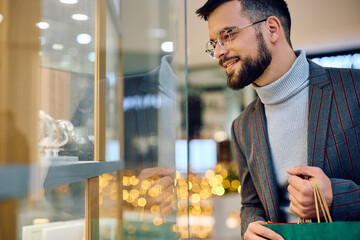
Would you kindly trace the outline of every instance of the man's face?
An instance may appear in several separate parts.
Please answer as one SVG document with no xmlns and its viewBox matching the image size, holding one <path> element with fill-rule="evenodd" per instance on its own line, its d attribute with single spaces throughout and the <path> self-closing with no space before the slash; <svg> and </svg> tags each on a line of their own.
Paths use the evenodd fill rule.
<svg viewBox="0 0 360 240">
<path fill-rule="evenodd" d="M 215 51 L 215 57 L 219 60 L 219 64 L 224 67 L 228 77 L 227 83 L 229 87 L 235 90 L 243 88 L 259 79 L 271 62 L 272 58 L 271 54 L 267 47 L 261 32 L 256 30 L 255 26 L 251 26 L 240 30 L 232 36 L 231 44 L 226 50 L 217 44 Z M 210 40 L 217 40 L 218 32 L 225 28 L 237 27 L 252 23 L 244 14 L 241 14 L 241 5 L 239 1 L 230 1 L 221 5 L 210 14 L 208 21 Z"/>
</svg>

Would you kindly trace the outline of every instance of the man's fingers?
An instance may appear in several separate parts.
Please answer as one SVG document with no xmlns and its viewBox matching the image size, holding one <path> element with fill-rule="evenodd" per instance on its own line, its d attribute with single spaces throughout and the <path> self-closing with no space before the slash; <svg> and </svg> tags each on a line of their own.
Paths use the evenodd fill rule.
<svg viewBox="0 0 360 240">
<path fill-rule="evenodd" d="M 290 176 L 288 180 L 289 185 L 293 187 L 296 190 L 302 193 L 303 194 L 307 195 L 308 194 L 312 194 L 313 190 L 312 191 L 312 187 L 309 181 L 301 178 L 297 176 Z"/>
<path fill-rule="evenodd" d="M 155 177 L 171 176 L 172 175 L 176 172 L 174 171 L 176 170 L 163 167 L 156 167 L 152 168 L 147 168 L 142 170 L 139 175 L 139 179 L 143 179 Z"/>
<path fill-rule="evenodd" d="M 322 171 L 320 168 L 311 166 L 310 166 L 299 165 L 291 168 L 287 168 L 286 170 L 288 174 L 293 175 L 298 175 L 314 177 L 320 177 L 318 176 L 322 175 Z"/>
<path fill-rule="evenodd" d="M 284 239 L 280 235 L 268 228 L 262 225 L 266 224 L 265 222 L 261 221 L 256 221 L 258 222 L 253 222 L 249 224 L 248 228 L 244 236 L 245 238 L 245 240 L 258 239 L 263 239 L 278 240 L 282 240 Z"/>
<path fill-rule="evenodd" d="M 161 189 L 166 189 L 167 187 L 172 186 L 174 185 L 174 181 L 171 177 L 168 176 L 164 177 L 163 177 L 153 183 L 156 185 L 157 184 L 161 186 L 163 188 Z"/>
</svg>

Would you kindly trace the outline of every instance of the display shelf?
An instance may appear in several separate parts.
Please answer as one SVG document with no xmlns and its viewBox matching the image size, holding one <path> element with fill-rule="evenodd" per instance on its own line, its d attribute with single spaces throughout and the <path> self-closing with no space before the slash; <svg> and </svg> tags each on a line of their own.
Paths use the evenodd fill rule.
<svg viewBox="0 0 360 240">
<path fill-rule="evenodd" d="M 96 177 L 103 174 L 117 171 L 124 168 L 124 161 L 115 161 L 111 162 L 103 161 L 98 162 L 92 161 L 79 161 L 77 162 L 52 162 L 29 165 L 9 165 L 0 167 L 0 200 L 19 197 L 26 195 L 29 192 L 46 188 L 53 188 L 60 185 L 83 181 L 90 178 Z"/>
</svg>

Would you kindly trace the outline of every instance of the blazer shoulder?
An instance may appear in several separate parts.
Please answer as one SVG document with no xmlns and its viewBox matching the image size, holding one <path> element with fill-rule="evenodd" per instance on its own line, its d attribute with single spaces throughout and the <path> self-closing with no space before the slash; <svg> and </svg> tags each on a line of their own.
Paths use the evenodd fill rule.
<svg viewBox="0 0 360 240">
<path fill-rule="evenodd" d="M 360 69 L 346 68 L 336 68 L 326 67 L 325 69 L 328 75 L 328 77 L 334 89 L 344 86 L 354 86 L 355 89 L 360 90 Z"/>
</svg>

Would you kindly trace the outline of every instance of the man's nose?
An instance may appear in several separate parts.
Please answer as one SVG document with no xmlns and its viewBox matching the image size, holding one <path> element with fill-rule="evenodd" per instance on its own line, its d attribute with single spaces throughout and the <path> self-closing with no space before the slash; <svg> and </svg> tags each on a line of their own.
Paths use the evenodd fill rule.
<svg viewBox="0 0 360 240">
<path fill-rule="evenodd" d="M 228 54 L 229 50 L 224 48 L 219 45 L 219 43 L 217 43 L 214 50 L 214 57 L 218 59 L 219 59 L 227 54 Z"/>
</svg>

